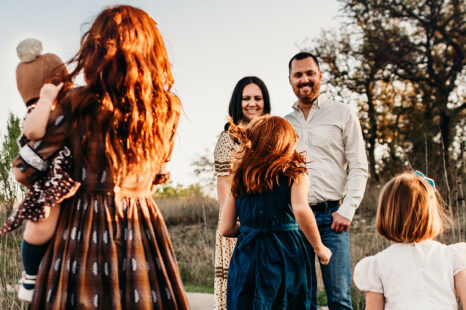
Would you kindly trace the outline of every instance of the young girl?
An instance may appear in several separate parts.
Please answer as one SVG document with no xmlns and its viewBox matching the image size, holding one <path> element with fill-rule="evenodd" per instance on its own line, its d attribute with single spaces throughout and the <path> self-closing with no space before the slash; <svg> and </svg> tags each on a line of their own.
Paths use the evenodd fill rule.
<svg viewBox="0 0 466 310">
<path fill-rule="evenodd" d="M 75 193 L 79 186 L 69 175 L 71 164 L 69 148 L 65 147 L 50 159 L 51 165 L 48 169 L 39 168 L 44 177 L 31 186 L 25 198 L 3 226 L 0 231 L 0 236 L 19 227 L 23 220 L 28 220 L 23 234 L 22 251 L 22 259 L 24 271 L 18 296 L 19 299 L 27 302 L 31 302 L 36 276 L 41 260 L 55 229 L 59 213 L 58 203 Z M 22 134 L 18 141 L 21 147 L 19 156 L 24 159 L 26 165 L 32 163 L 30 159 L 35 147 L 28 147 L 27 142 L 34 141 L 38 146 L 45 133 L 50 113 L 53 109 L 58 94 L 64 85 L 62 81 L 68 73 L 64 64 L 58 56 L 49 53 L 41 55 L 42 45 L 40 41 L 33 39 L 26 39 L 19 43 L 17 50 L 21 62 L 18 66 L 16 72 L 17 86 L 27 108 L 27 115 L 23 121 Z M 71 83 L 66 83 L 65 89 L 71 88 Z"/>
<path fill-rule="evenodd" d="M 252 120 L 245 129 L 241 129 L 232 124 L 231 129 L 240 141 L 239 161 L 234 164 L 233 173 L 232 189 L 223 207 L 219 227 L 220 234 L 226 237 L 239 236 L 230 264 L 227 287 L 227 309 L 309 309 L 311 296 L 311 268 L 310 255 L 305 248 L 306 241 L 299 232 L 300 227 L 323 265 L 329 263 L 331 251 L 322 244 L 314 216 L 307 202 L 309 182 L 306 172 L 304 157 L 295 151 L 297 136 L 291 124 L 283 118 L 267 115 Z"/>
<path fill-rule="evenodd" d="M 434 181 L 424 177 L 420 172 L 415 173 L 404 173 L 394 178 L 385 185 L 380 195 L 377 217 L 377 229 L 380 234 L 395 243 L 378 254 L 363 259 L 356 265 L 354 275 L 354 282 L 359 289 L 366 292 L 366 309 L 457 309 L 457 303 L 455 295 L 455 288 L 466 310 L 466 246 L 464 242 L 448 246 L 433 240 L 443 231 L 446 216 L 436 197 Z"/>
</svg>

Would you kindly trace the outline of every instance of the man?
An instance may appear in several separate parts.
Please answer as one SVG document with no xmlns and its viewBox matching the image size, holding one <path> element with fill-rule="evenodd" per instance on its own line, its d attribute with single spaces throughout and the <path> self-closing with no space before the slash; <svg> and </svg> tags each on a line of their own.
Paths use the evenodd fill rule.
<svg viewBox="0 0 466 310">
<path fill-rule="evenodd" d="M 331 250 L 333 254 L 329 264 L 325 266 L 321 265 L 321 270 L 327 296 L 329 309 L 352 309 L 350 292 L 351 272 L 348 231 L 354 214 L 362 199 L 367 181 L 368 168 L 364 142 L 358 118 L 348 105 L 331 100 L 320 94 L 320 86 L 322 77 L 317 58 L 311 54 L 304 51 L 293 56 L 289 63 L 289 81 L 298 100 L 293 106 L 294 111 L 285 117 L 294 127 L 298 135 L 298 151 L 305 151 L 309 162 L 308 169 L 310 181 L 308 202 L 314 212 L 323 243 Z M 313 265 L 313 274 L 312 309 L 317 309 L 317 284 L 315 270 Z M 314 253 L 309 243 L 309 253 Z"/>
</svg>

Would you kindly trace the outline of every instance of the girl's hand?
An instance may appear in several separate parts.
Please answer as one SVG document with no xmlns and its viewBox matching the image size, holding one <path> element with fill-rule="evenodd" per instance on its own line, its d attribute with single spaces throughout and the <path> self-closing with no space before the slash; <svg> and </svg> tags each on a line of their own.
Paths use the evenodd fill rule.
<svg viewBox="0 0 466 310">
<path fill-rule="evenodd" d="M 63 82 L 58 85 L 50 84 L 52 83 L 47 83 L 43 85 L 40 91 L 40 99 L 49 102 L 53 102 L 56 98 L 59 92 L 63 86 Z"/>
<path fill-rule="evenodd" d="M 322 246 L 317 249 L 314 250 L 315 254 L 319 257 L 321 265 L 327 265 L 329 262 L 332 255 L 332 252 L 327 247 L 322 244 Z"/>
</svg>

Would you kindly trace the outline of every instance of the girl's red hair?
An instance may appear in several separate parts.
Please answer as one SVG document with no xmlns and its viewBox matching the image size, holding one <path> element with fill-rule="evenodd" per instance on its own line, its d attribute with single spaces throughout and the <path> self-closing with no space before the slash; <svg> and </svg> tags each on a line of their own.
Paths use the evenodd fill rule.
<svg viewBox="0 0 466 310">
<path fill-rule="evenodd" d="M 297 136 L 291 124 L 286 120 L 281 117 L 266 115 L 254 119 L 244 128 L 236 126 L 231 121 L 230 131 L 235 138 L 240 141 L 241 145 L 236 155 L 237 160 L 233 162 L 233 171 L 232 192 L 235 197 L 251 194 L 260 194 L 266 191 L 272 190 L 275 185 L 279 183 L 279 176 L 286 176 L 289 181 L 288 185 L 301 174 L 307 173 L 305 157 L 296 151 L 297 140 Z"/>
</svg>

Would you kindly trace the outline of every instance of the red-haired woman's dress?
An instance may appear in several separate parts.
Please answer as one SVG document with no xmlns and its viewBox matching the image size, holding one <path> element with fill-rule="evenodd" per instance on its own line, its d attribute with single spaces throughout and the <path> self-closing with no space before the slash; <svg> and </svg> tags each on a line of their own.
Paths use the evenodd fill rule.
<svg viewBox="0 0 466 310">
<path fill-rule="evenodd" d="M 151 197 L 151 190 L 159 178 L 155 171 L 123 177 L 120 187 L 116 187 L 106 163 L 102 133 L 88 133 L 85 125 L 72 126 L 72 104 L 64 102 L 53 111 L 48 126 L 46 135 L 43 141 L 29 146 L 32 152 L 27 160 L 18 158 L 13 165 L 21 172 L 19 180 L 26 185 L 41 177 L 39 171 L 33 168 L 34 164 L 46 164 L 48 159 L 65 144 L 70 146 L 73 158 L 72 178 L 82 183 L 81 187 L 74 196 L 62 202 L 60 216 L 56 232 L 42 261 L 30 309 L 185 309 L 189 308 L 171 243 L 161 213 Z M 83 139 L 88 139 L 88 148 L 83 150 L 82 143 Z M 99 115 L 94 115 L 95 119 L 88 121 L 98 121 Z M 177 119 L 172 125 L 174 131 L 176 127 Z"/>
</svg>

